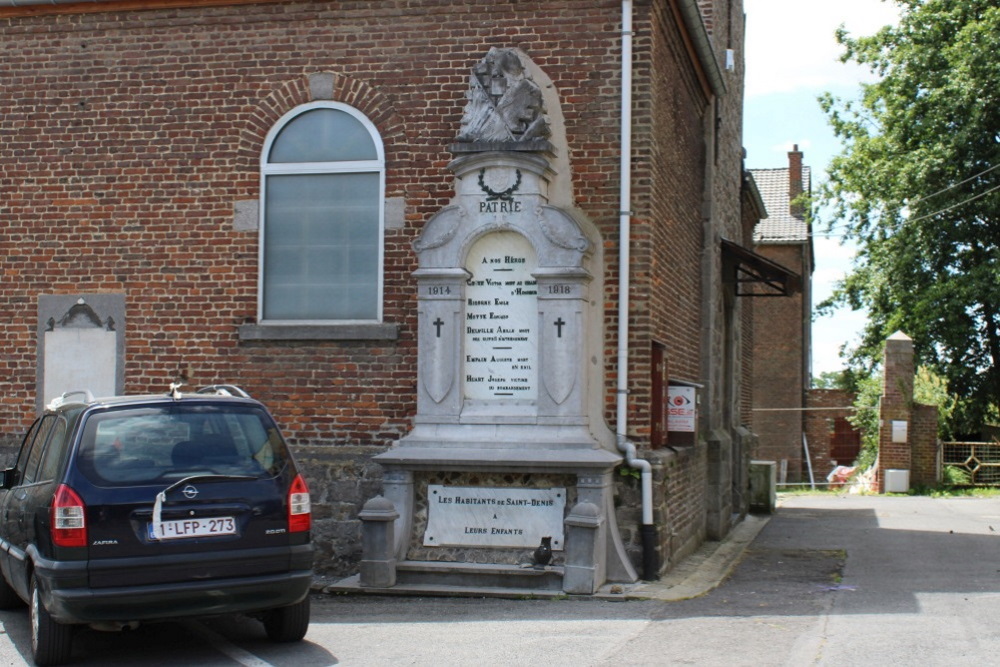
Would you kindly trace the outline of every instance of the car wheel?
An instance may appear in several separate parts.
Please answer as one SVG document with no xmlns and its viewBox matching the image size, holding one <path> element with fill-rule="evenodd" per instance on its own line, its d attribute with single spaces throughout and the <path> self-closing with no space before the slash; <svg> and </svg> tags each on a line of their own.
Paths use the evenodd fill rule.
<svg viewBox="0 0 1000 667">
<path fill-rule="evenodd" d="M 1 575 L 0 577 L 0 609 L 4 610 L 18 608 L 24 603 L 14 590 Z"/>
<path fill-rule="evenodd" d="M 289 606 L 271 610 L 264 615 L 263 622 L 268 638 L 276 642 L 296 642 L 301 640 L 307 632 L 310 620 L 310 599 L 308 595 L 300 602 Z"/>
<path fill-rule="evenodd" d="M 56 665 L 66 662 L 71 656 L 73 626 L 58 623 L 49 615 L 41 601 L 36 581 L 32 578 L 30 589 L 30 601 L 29 608 L 32 656 L 35 664 L 39 666 Z"/>
</svg>

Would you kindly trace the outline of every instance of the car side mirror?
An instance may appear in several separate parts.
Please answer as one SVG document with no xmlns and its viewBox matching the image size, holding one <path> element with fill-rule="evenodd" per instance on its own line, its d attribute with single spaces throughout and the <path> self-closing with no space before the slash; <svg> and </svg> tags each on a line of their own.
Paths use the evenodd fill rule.
<svg viewBox="0 0 1000 667">
<path fill-rule="evenodd" d="M 0 470 L 0 489 L 11 489 L 17 484 L 18 480 L 17 468 L 7 468 L 9 469 Z"/>
</svg>

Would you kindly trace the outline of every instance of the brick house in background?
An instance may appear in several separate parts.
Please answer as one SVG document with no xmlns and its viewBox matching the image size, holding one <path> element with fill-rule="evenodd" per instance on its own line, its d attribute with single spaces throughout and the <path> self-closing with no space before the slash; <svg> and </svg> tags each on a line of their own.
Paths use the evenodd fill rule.
<svg viewBox="0 0 1000 667">
<path fill-rule="evenodd" d="M 741 168 L 743 6 L 740 0 L 644 0 L 616 3 L 569 0 L 561 3 L 393 1 L 144 0 L 34 3 L 0 0 L 0 33 L 6 48 L 0 67 L 0 198 L 4 279 L 0 297 L 5 343 L 0 412 L 4 441 L 10 449 L 55 387 L 52 363 L 67 356 L 45 340 L 91 328 L 106 355 L 93 369 L 118 393 L 162 392 L 173 382 L 238 384 L 270 406 L 309 476 L 320 572 L 347 574 L 360 559 L 359 509 L 382 489 L 382 469 L 374 460 L 412 430 L 417 400 L 419 321 L 414 244 L 428 220 L 455 198 L 451 149 L 466 109 L 471 71 L 494 46 L 515 51 L 543 92 L 553 133 L 549 201 L 572 211 L 590 238 L 591 308 L 599 309 L 596 353 L 581 363 L 594 366 L 595 430 L 621 431 L 652 469 L 653 543 L 642 528 L 643 497 L 630 474 L 615 481 L 616 521 L 625 550 L 637 566 L 651 546 L 657 570 L 668 568 L 707 539 L 721 539 L 746 510 L 746 467 L 755 427 L 767 433 L 758 455 L 794 456 L 770 437 L 770 421 L 752 416 L 750 299 L 736 299 L 737 271 L 768 264 L 748 248 L 760 205 Z M 807 373 L 807 294 L 796 300 L 753 299 L 758 318 L 796 324 L 770 343 L 794 340 L 794 377 L 779 377 L 781 350 L 754 349 L 768 405 L 801 404 Z M 623 11 L 627 6 L 634 27 L 631 200 L 622 208 L 620 178 Z M 806 222 L 793 215 L 801 239 L 777 238 L 758 230 L 761 251 L 808 276 L 812 257 Z M 693 433 L 669 433 L 666 414 L 669 388 L 697 387 L 698 420 Z M 307 225 L 281 230 L 282 215 L 308 221 L 315 210 L 343 210 L 352 210 L 337 237 Z M 619 313 L 621 218 L 629 227 L 629 311 Z M 772 303 L 800 310 L 793 318 L 768 312 Z M 616 383 L 620 358 L 627 358 L 626 388 Z M 788 397 L 766 393 L 775 385 L 789 390 Z"/>
<path fill-rule="evenodd" d="M 802 290 L 785 298 L 756 299 L 754 306 L 753 424 L 760 441 L 753 458 L 779 462 L 779 482 L 809 481 L 809 467 L 804 458 L 804 439 L 808 389 L 811 385 L 811 277 L 814 265 L 812 235 L 807 212 L 809 204 L 796 199 L 811 194 L 811 169 L 802 163 L 803 156 L 796 145 L 788 154 L 788 168 L 750 169 L 767 210 L 767 218 L 761 221 L 754 230 L 754 247 L 758 253 L 802 276 Z"/>
</svg>

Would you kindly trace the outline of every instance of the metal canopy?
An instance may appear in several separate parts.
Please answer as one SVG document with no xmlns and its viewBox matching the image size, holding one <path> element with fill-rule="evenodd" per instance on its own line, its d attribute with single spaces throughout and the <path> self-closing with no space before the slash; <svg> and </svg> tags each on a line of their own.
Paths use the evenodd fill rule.
<svg viewBox="0 0 1000 667">
<path fill-rule="evenodd" d="M 787 297 L 802 291 L 802 280 L 799 275 L 787 268 L 767 258 L 726 239 L 721 240 L 723 256 L 734 263 L 736 275 L 736 295 L 751 297 Z M 752 287 L 759 284 L 759 288 Z"/>
</svg>

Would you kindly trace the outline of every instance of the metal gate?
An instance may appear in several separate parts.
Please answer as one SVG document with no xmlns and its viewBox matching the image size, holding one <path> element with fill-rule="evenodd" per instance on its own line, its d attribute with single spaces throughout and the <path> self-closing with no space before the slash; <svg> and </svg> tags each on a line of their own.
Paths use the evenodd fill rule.
<svg viewBox="0 0 1000 667">
<path fill-rule="evenodd" d="M 951 466 L 967 471 L 973 485 L 984 486 L 1000 486 L 1000 443 L 972 442 L 944 442 L 942 446 L 942 467 Z"/>
</svg>

